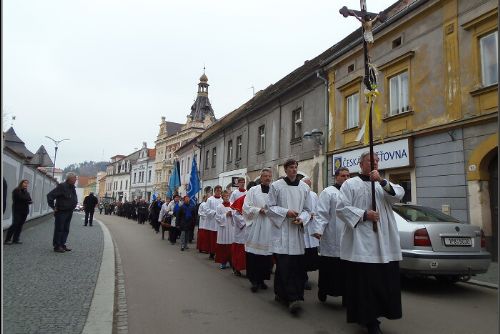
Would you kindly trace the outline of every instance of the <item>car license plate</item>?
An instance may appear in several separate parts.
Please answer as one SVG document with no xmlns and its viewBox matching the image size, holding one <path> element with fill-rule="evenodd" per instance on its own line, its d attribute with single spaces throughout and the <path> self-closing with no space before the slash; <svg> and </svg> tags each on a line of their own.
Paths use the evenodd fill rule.
<svg viewBox="0 0 500 334">
<path fill-rule="evenodd" d="M 468 247 L 472 246 L 472 240 L 471 238 L 463 237 L 455 237 L 457 238 L 449 237 L 445 237 L 444 240 L 445 246 L 464 247 Z"/>
</svg>

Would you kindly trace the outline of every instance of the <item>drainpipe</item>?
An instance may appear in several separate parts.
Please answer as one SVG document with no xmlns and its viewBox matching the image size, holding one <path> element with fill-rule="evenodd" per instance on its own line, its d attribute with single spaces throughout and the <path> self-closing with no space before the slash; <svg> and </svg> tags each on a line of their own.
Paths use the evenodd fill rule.
<svg viewBox="0 0 500 334">
<path fill-rule="evenodd" d="M 318 79 L 322 80 L 325 86 L 325 102 L 324 125 L 323 130 L 324 135 L 323 146 L 324 161 L 323 180 L 323 188 L 326 188 L 328 185 L 328 158 L 327 153 L 329 134 L 329 87 L 328 78 L 323 76 L 324 71 L 317 70 L 316 73 Z"/>
<path fill-rule="evenodd" d="M 278 179 L 279 175 L 279 165 L 281 158 L 281 136 L 278 136 L 278 163 L 276 167 L 276 178 L 274 179 Z M 282 111 L 282 104 L 281 97 L 278 98 L 279 106 L 279 133 L 281 133 L 281 129 Z"/>
</svg>

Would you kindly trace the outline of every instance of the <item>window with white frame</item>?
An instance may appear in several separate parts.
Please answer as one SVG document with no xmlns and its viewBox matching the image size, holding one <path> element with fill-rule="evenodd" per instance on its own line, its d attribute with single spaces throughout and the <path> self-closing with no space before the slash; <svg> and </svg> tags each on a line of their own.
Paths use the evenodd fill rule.
<svg viewBox="0 0 500 334">
<path fill-rule="evenodd" d="M 405 112 L 409 111 L 409 96 L 408 75 L 408 71 L 405 71 L 394 76 L 389 79 L 389 95 L 390 97 L 389 116 L 393 116 Z"/>
<path fill-rule="evenodd" d="M 295 110 L 292 113 L 292 139 L 298 139 L 302 138 L 302 126 L 303 122 L 302 117 L 302 109 L 300 108 Z"/>
<path fill-rule="evenodd" d="M 232 162 L 233 158 L 233 141 L 231 140 L 228 141 L 227 154 L 227 163 L 228 163 Z"/>
<path fill-rule="evenodd" d="M 357 93 L 347 96 L 346 100 L 347 118 L 347 129 L 354 128 L 359 126 L 359 93 Z"/>
<path fill-rule="evenodd" d="M 236 160 L 240 160 L 242 157 L 242 136 L 238 136 L 236 140 Z"/>
<path fill-rule="evenodd" d="M 258 152 L 264 152 L 265 150 L 265 125 L 263 125 L 258 128 Z"/>
<path fill-rule="evenodd" d="M 479 40 L 480 44 L 481 64 L 481 69 L 482 85 L 487 86 L 498 83 L 498 32 L 496 31 L 484 36 Z"/>
</svg>

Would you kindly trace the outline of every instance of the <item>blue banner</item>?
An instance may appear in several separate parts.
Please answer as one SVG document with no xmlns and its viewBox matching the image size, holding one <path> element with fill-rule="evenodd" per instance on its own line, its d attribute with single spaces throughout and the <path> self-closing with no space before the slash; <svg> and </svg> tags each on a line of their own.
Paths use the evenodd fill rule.
<svg viewBox="0 0 500 334">
<path fill-rule="evenodd" d="M 172 198 L 175 193 L 180 185 L 180 179 L 179 172 L 180 174 L 179 166 L 179 162 L 177 161 L 173 163 L 175 164 L 170 177 L 169 180 L 167 195 L 168 197 Z"/>
<path fill-rule="evenodd" d="M 197 165 L 195 157 L 193 157 L 191 170 L 189 183 L 187 187 L 187 194 L 190 198 L 192 204 L 196 204 L 197 200 L 196 196 L 197 194 L 200 190 L 200 181 L 198 173 Z"/>
</svg>

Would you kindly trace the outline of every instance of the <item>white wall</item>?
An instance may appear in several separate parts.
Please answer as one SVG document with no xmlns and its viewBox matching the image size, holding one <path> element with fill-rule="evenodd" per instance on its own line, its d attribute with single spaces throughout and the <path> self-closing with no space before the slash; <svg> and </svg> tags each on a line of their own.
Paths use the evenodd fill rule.
<svg viewBox="0 0 500 334">
<path fill-rule="evenodd" d="M 46 198 L 47 193 L 51 191 L 57 184 L 53 179 L 37 170 L 25 165 L 15 157 L 4 152 L 2 153 L 3 165 L 3 176 L 7 183 L 7 193 L 6 191 L 7 200 L 4 214 L 2 220 L 2 229 L 5 229 L 11 226 L 12 222 L 12 192 L 14 188 L 16 188 L 22 179 L 26 179 L 30 182 L 28 190 L 30 193 L 33 203 L 30 207 L 30 211 L 27 220 L 30 220 L 44 215 L 53 211 L 48 206 Z"/>
</svg>

